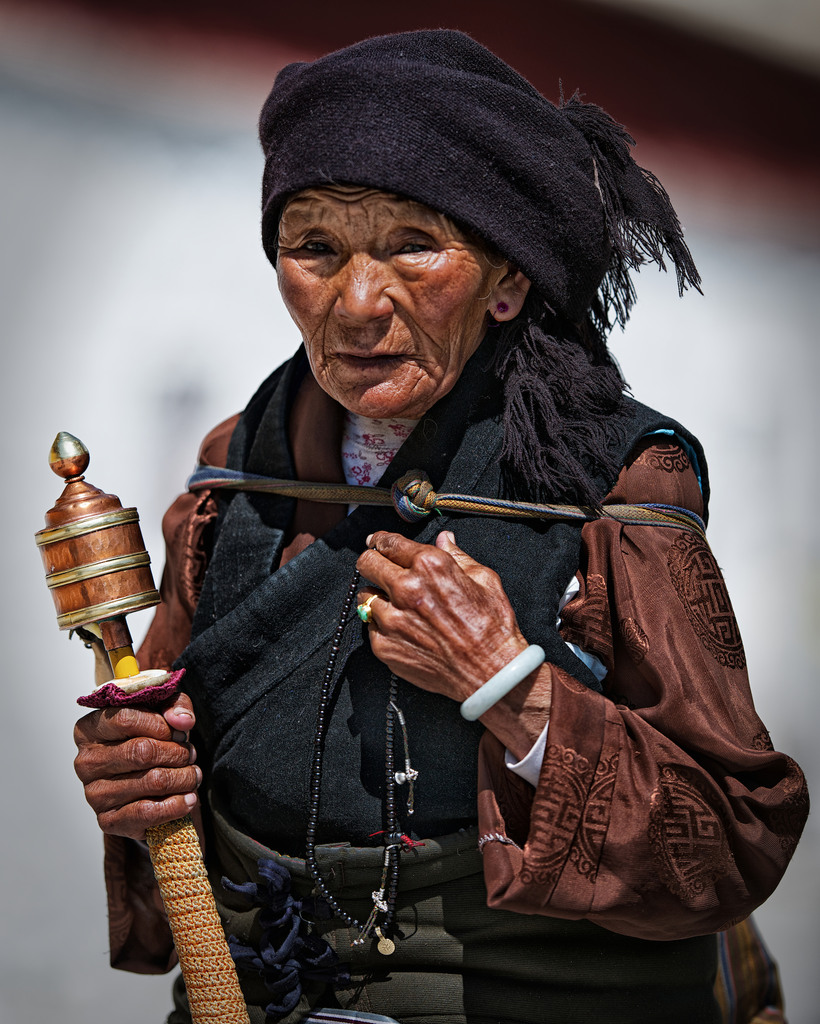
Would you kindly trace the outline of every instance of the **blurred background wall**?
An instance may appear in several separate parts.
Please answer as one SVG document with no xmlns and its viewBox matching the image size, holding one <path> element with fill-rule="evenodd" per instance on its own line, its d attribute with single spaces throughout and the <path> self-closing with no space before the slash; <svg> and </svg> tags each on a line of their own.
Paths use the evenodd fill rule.
<svg viewBox="0 0 820 1024">
<path fill-rule="evenodd" d="M 818 6 L 809 0 L 563 0 L 520 1 L 515 7 L 466 1 L 383 10 L 378 3 L 289 5 L 209 2 L 0 2 L 0 104 L 2 423 L 5 451 L 3 648 L 7 653 L 5 711 L 0 724 L 2 898 L 0 1022 L 160 1022 L 168 1010 L 170 979 L 132 976 L 109 970 L 99 834 L 71 769 L 76 696 L 90 688 L 89 655 L 58 630 L 32 535 L 62 488 L 46 467 L 50 443 L 61 428 L 81 436 L 92 451 L 89 480 L 140 508 L 146 541 L 160 571 L 162 511 L 182 486 L 206 429 L 242 407 L 260 380 L 298 345 L 258 241 L 259 154 L 255 137 L 257 111 L 278 67 L 383 31 L 445 25 L 469 31 L 525 73 L 551 98 L 580 89 L 632 129 L 638 160 L 658 173 L 672 195 L 704 279 L 704 294 L 677 299 L 673 279 L 649 269 L 638 279 L 639 303 L 630 326 L 612 344 L 637 397 L 686 422 L 707 445 L 714 485 L 710 534 L 743 630 L 756 701 L 777 746 L 795 756 L 818 789 L 820 538 L 816 529 L 820 257 L 817 120 L 820 99 Z M 781 967 L 791 1024 L 820 1023 L 816 961 L 820 931 L 817 822 L 813 819 L 781 887 L 757 916 Z M 147 628 L 145 613 L 130 620 L 136 638 Z"/>
</svg>

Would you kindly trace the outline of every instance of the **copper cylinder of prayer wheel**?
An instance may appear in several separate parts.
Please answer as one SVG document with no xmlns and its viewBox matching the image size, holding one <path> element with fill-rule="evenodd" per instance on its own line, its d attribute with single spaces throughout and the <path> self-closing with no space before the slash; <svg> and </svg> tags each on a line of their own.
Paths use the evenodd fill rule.
<svg viewBox="0 0 820 1024">
<path fill-rule="evenodd" d="M 83 475 L 90 459 L 87 448 L 71 434 L 59 432 L 51 449 L 49 459 L 52 470 L 67 481 L 60 498 L 45 516 L 46 527 L 34 535 L 45 566 L 46 580 L 54 601 L 59 628 L 65 630 L 118 619 L 129 613 L 156 605 L 161 599 L 155 587 L 135 508 L 123 508 L 118 497 L 106 493 L 86 482 Z"/>
</svg>

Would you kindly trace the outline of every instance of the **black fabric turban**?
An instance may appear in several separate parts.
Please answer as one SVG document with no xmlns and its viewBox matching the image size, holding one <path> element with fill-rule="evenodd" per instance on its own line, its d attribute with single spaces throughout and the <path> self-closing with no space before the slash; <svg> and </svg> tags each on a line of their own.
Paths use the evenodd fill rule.
<svg viewBox="0 0 820 1024">
<path fill-rule="evenodd" d="M 368 39 L 309 63 L 294 63 L 282 69 L 260 115 L 260 136 L 265 156 L 262 233 L 266 254 L 275 264 L 278 223 L 285 200 L 300 189 L 334 183 L 368 186 L 410 197 L 444 213 L 473 232 L 526 273 L 553 311 L 575 323 L 591 311 L 600 328 L 626 319 L 634 297 L 628 271 L 651 259 L 663 265 L 663 253 L 669 254 L 677 269 L 679 288 L 699 282 L 668 197 L 654 177 L 633 163 L 630 136 L 599 108 L 575 98 L 557 108 L 508 65 L 464 33 L 447 30 L 423 30 Z"/>
</svg>

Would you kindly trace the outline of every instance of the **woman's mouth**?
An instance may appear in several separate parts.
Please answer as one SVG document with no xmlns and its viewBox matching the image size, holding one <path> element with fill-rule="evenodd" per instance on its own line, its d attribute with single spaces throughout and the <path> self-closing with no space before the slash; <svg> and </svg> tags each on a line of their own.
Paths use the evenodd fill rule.
<svg viewBox="0 0 820 1024">
<path fill-rule="evenodd" d="M 345 366 L 362 371 L 373 370 L 393 366 L 408 359 L 405 354 L 385 353 L 345 353 L 337 353 L 336 358 Z"/>
</svg>

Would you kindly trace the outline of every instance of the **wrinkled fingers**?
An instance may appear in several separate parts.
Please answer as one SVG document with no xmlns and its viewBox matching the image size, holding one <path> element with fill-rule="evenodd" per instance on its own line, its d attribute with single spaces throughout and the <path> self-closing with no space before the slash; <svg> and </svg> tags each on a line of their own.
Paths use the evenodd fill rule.
<svg viewBox="0 0 820 1024">
<path fill-rule="evenodd" d="M 161 713 L 133 707 L 109 708 L 92 712 L 86 715 L 77 722 L 74 728 L 75 743 L 79 747 L 84 744 L 117 742 L 132 737 L 148 737 L 158 740 L 171 740 L 172 729 Z"/>
<path fill-rule="evenodd" d="M 404 574 L 402 570 L 409 570 L 423 573 L 438 572 L 452 567 L 452 559 L 450 555 L 434 545 L 419 543 L 397 534 L 379 532 L 368 537 L 368 547 L 359 557 L 357 565 L 364 576 L 389 591 L 391 580 L 401 579 Z"/>
<path fill-rule="evenodd" d="M 173 795 L 161 800 L 143 800 L 97 815 L 97 819 L 100 829 L 106 833 L 139 840 L 144 839 L 147 829 L 167 822 L 174 821 L 193 811 L 199 801 L 195 791 L 179 795 Z"/>
<path fill-rule="evenodd" d="M 202 781 L 202 773 L 196 765 L 183 768 L 158 768 L 113 779 L 100 779 L 90 783 L 85 788 L 85 795 L 88 802 L 98 816 L 113 810 L 118 810 L 143 801 L 161 801 L 173 796 L 183 796 L 188 793 L 194 793 Z"/>
<path fill-rule="evenodd" d="M 181 768 L 193 763 L 195 756 L 190 745 L 171 741 L 160 741 L 148 736 L 140 736 L 117 743 L 84 743 L 80 745 L 74 763 L 75 771 L 83 785 L 101 779 L 110 779 L 119 776 L 160 767 Z"/>
</svg>

